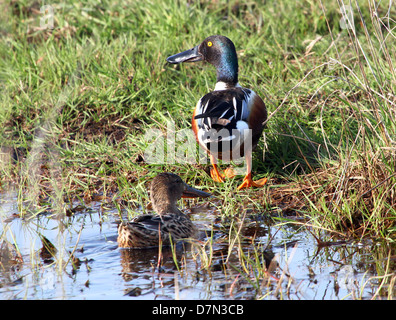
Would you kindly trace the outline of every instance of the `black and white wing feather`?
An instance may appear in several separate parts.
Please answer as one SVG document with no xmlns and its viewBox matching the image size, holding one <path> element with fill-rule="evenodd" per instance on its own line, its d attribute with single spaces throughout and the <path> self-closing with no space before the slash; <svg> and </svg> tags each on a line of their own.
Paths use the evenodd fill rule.
<svg viewBox="0 0 396 320">
<path fill-rule="evenodd" d="M 249 89 L 238 87 L 226 90 L 216 90 L 207 94 L 200 99 L 197 105 L 194 119 L 196 120 L 198 130 L 197 135 L 199 142 L 208 149 L 216 148 L 221 153 L 221 144 L 228 141 L 235 144 L 240 138 L 244 134 L 244 130 L 249 129 L 248 120 L 250 112 L 252 98 L 254 97 L 255 93 Z"/>
</svg>

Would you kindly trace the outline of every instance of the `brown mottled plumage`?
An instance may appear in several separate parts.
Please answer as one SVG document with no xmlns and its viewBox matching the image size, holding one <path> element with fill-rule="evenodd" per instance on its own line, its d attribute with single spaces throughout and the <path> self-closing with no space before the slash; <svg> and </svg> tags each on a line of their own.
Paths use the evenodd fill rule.
<svg viewBox="0 0 396 320">
<path fill-rule="evenodd" d="M 170 238 L 174 241 L 186 238 L 194 238 L 197 232 L 197 229 L 190 219 L 177 208 L 177 201 L 183 197 L 207 197 L 211 194 L 193 188 L 184 183 L 180 177 L 172 173 L 161 173 L 152 180 L 150 194 L 153 208 L 159 215 L 147 214 L 139 216 L 128 222 L 121 222 L 118 228 L 118 240 L 119 247 L 127 248 L 144 248 L 162 245 L 170 245 Z"/>
</svg>

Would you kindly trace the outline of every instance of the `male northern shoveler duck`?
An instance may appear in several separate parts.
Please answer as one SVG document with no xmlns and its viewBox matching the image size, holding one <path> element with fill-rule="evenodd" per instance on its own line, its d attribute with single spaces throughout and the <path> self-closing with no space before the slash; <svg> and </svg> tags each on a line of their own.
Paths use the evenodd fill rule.
<svg viewBox="0 0 396 320">
<path fill-rule="evenodd" d="M 223 182 L 225 176 L 219 172 L 217 165 L 217 159 L 228 160 L 245 157 L 247 171 L 242 184 L 237 189 L 252 187 L 263 187 L 267 181 L 266 177 L 256 181 L 252 180 L 251 173 L 252 151 L 256 146 L 263 130 L 263 124 L 267 118 L 267 111 L 263 100 L 250 89 L 241 87 L 238 82 L 238 61 L 235 47 L 232 41 L 224 36 L 215 35 L 207 38 L 199 45 L 189 50 L 167 57 L 168 62 L 174 64 L 185 62 L 207 61 L 217 69 L 217 80 L 214 91 L 205 95 L 199 100 L 193 113 L 192 128 L 198 142 L 208 153 L 212 164 L 211 177 L 217 182 Z"/>
<path fill-rule="evenodd" d="M 151 184 L 150 193 L 153 209 L 159 214 L 146 214 L 139 216 L 128 222 L 121 222 L 118 228 L 118 243 L 119 247 L 127 248 L 144 248 L 157 246 L 161 243 L 164 245 L 169 245 L 171 240 L 175 241 L 186 238 L 191 238 L 195 237 L 197 233 L 197 229 L 190 219 L 177 208 L 177 201 L 181 198 L 207 197 L 211 196 L 210 194 L 191 187 L 184 183 L 178 175 L 171 173 L 161 173 L 154 178 Z"/>
</svg>

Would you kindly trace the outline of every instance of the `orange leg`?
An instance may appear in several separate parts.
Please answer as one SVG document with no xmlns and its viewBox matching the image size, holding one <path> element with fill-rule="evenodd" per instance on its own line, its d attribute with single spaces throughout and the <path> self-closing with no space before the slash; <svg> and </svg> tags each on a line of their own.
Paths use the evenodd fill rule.
<svg viewBox="0 0 396 320">
<path fill-rule="evenodd" d="M 212 164 L 213 168 L 211 169 L 210 174 L 212 178 L 215 182 L 224 182 L 224 175 L 219 172 L 217 164 L 217 160 L 211 155 L 210 156 L 210 160 Z"/>
<path fill-rule="evenodd" d="M 251 166 L 252 159 L 251 154 L 250 152 L 245 155 L 245 156 L 247 167 L 247 173 L 243 180 L 242 184 L 238 187 L 238 190 L 240 190 L 244 188 L 255 187 L 263 187 L 267 182 L 267 178 L 263 178 L 256 181 L 253 181 L 251 175 Z"/>
</svg>

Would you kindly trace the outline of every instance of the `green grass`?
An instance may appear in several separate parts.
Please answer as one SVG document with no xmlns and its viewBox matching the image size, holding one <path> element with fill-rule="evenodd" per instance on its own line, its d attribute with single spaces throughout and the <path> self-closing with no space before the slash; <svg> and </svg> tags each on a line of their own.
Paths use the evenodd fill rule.
<svg viewBox="0 0 396 320">
<path fill-rule="evenodd" d="M 231 217 L 237 209 L 248 208 L 260 213 L 273 212 L 279 207 L 285 216 L 290 212 L 308 216 L 317 227 L 353 237 L 369 236 L 393 241 L 396 229 L 395 160 L 396 121 L 394 92 L 396 83 L 395 68 L 395 8 L 380 2 L 376 17 L 371 2 L 352 3 L 356 32 L 341 28 L 340 4 L 330 1 L 295 1 L 240 2 L 236 0 L 191 2 L 159 1 L 83 1 L 51 2 L 54 12 L 54 29 L 40 29 L 42 2 L 27 1 L 7 1 L 1 8 L 2 22 L 0 49 L 0 110 L 1 180 L 3 188 L 15 182 L 20 190 L 20 199 L 32 201 L 31 210 L 46 206 L 66 211 L 71 199 L 86 201 L 102 194 L 115 204 L 131 209 L 148 201 L 147 184 L 159 171 L 174 171 L 189 183 L 206 188 L 222 200 L 221 213 Z M 167 119 L 174 120 L 176 132 L 189 128 L 192 112 L 197 100 L 214 87 L 215 75 L 213 67 L 200 63 L 174 67 L 166 64 L 165 57 L 192 47 L 211 34 L 224 34 L 235 42 L 240 61 L 240 83 L 255 90 L 264 100 L 271 116 L 267 124 L 265 145 L 262 139 L 254 159 L 254 175 L 258 178 L 266 176 L 270 178 L 269 186 L 263 190 L 236 191 L 239 179 L 228 181 L 223 185 L 212 182 L 208 174 L 209 164 L 147 164 L 143 157 L 148 144 L 142 139 L 147 131 L 155 129 L 165 132 Z"/>
</svg>

